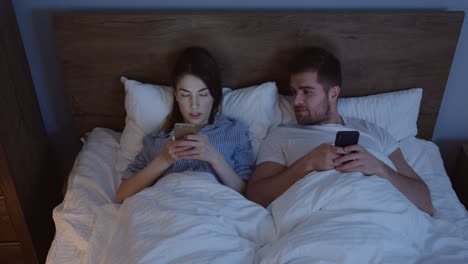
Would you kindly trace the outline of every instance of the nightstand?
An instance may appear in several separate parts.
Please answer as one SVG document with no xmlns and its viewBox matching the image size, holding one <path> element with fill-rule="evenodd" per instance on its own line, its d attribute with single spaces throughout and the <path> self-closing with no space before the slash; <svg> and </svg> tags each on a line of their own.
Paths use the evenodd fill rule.
<svg viewBox="0 0 468 264">
<path fill-rule="evenodd" d="M 60 187 L 64 176 L 56 174 L 55 165 L 51 160 L 52 152 L 48 144 L 49 140 L 46 134 L 34 86 L 30 75 L 28 62 L 26 58 L 13 6 L 11 0 L 0 1 L 0 81 L 0 141 L 0 263 L 4 264 L 23 263 L 44 263 L 54 234 L 54 226 L 52 216 L 52 210 L 59 202 Z"/>
<path fill-rule="evenodd" d="M 16 189 L 11 177 L 11 172 L 2 146 L 0 144 L 0 260 L 4 263 L 38 263 L 35 251 L 31 240 L 30 235 L 19 200 L 17 196 Z"/>
<path fill-rule="evenodd" d="M 464 204 L 465 208 L 468 208 L 468 144 L 463 144 L 458 156 L 454 180 L 453 185 L 459 199 Z"/>
</svg>

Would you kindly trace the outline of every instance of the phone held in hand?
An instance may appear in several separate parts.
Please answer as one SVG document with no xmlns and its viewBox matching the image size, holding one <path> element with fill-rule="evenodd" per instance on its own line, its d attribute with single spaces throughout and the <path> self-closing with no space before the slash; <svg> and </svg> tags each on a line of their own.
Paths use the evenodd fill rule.
<svg viewBox="0 0 468 264">
<path fill-rule="evenodd" d="M 344 147 L 343 148 L 347 146 L 354 145 L 358 144 L 359 136 L 360 135 L 358 131 L 340 131 L 336 133 L 335 146 L 342 147 Z"/>
<path fill-rule="evenodd" d="M 177 140 L 185 138 L 183 137 L 190 134 L 195 134 L 202 129 L 200 127 L 193 124 L 181 123 L 176 123 L 174 127 L 175 139 Z"/>
</svg>

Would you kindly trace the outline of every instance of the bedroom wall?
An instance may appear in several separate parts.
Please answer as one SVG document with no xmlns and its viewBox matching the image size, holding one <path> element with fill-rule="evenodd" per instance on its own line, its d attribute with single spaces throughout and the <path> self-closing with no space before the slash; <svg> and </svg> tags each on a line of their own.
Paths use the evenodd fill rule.
<svg viewBox="0 0 468 264">
<path fill-rule="evenodd" d="M 65 176 L 72 161 L 73 151 L 68 147 L 73 138 L 71 128 L 70 111 L 67 98 L 62 87 L 62 83 L 51 23 L 49 16 L 52 12 L 78 10 L 82 11 L 127 10 L 187 10 L 202 9 L 206 10 L 233 9 L 239 10 L 248 9 L 252 10 L 281 9 L 369 10 L 377 9 L 382 10 L 431 9 L 457 11 L 468 11 L 468 3 L 463 0 L 385 0 L 378 1 L 370 0 L 331 0 L 327 1 L 309 0 L 258 0 L 254 2 L 246 0 L 233 1 L 201 0 L 197 1 L 183 0 L 164 1 L 160 0 L 136 0 L 132 1 L 118 0 L 83 0 L 79 1 L 67 0 L 56 1 L 52 0 L 14 0 L 13 2 L 37 94 L 53 157 L 57 165 L 57 173 Z M 446 167 L 450 175 L 454 165 L 454 161 L 462 142 L 468 142 L 468 110 L 464 109 L 464 105 L 468 98 L 468 90 L 466 86 L 468 82 L 468 76 L 464 71 L 468 66 L 468 23 L 466 18 L 462 31 L 441 107 L 433 138 L 440 148 L 446 162 Z"/>
</svg>

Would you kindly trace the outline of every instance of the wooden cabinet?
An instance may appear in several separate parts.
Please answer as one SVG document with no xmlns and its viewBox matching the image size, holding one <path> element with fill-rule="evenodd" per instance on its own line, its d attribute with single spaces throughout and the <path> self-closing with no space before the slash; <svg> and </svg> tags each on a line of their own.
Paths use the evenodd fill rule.
<svg viewBox="0 0 468 264">
<path fill-rule="evenodd" d="M 6 203 L 5 198 L 4 196 L 0 196 L 0 245 L 2 242 L 17 241 L 17 236 L 13 226 L 11 218 L 9 215 Z"/>
<path fill-rule="evenodd" d="M 28 263 L 23 257 L 23 252 L 21 244 L 19 243 L 13 242 L 15 243 L 4 243 L 0 244 L 0 260 L 2 260 L 2 263 L 11 264 L 21 264 Z"/>
<path fill-rule="evenodd" d="M 8 166 L 3 148 L 0 145 L 0 189 L 2 190 L 0 194 L 0 262 L 5 263 L 38 263 L 35 251 L 32 243 L 27 225 L 19 202 L 17 198 L 16 189 L 11 178 L 11 172 Z"/>
<path fill-rule="evenodd" d="M 463 144 L 458 156 L 457 161 L 456 169 L 453 181 L 454 188 L 456 192 L 458 197 L 463 204 L 468 210 L 468 144 Z"/>
<path fill-rule="evenodd" d="M 61 182 L 52 171 L 50 166 L 51 162 L 47 138 L 29 69 L 11 0 L 0 1 L 0 148 L 0 263 L 33 263 L 44 262 L 54 234 L 52 211 L 57 202 L 56 196 L 60 196 Z"/>
</svg>

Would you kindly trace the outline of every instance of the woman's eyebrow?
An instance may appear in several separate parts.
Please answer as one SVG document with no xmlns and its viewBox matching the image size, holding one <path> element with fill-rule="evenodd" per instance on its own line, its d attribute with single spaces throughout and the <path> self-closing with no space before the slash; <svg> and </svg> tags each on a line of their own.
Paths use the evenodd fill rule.
<svg viewBox="0 0 468 264">
<path fill-rule="evenodd" d="M 179 91 L 181 91 L 189 93 L 192 92 L 183 88 L 179 88 Z M 208 89 L 209 88 L 203 88 L 199 90 L 196 92 L 201 92 Z"/>
</svg>

